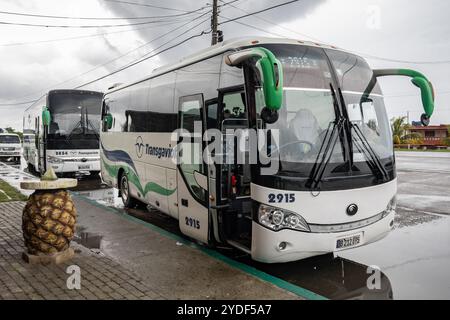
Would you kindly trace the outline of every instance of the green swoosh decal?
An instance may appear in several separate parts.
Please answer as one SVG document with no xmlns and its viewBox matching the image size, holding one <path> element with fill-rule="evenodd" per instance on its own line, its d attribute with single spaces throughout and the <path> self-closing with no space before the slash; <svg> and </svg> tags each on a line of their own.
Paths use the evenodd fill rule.
<svg viewBox="0 0 450 320">
<path fill-rule="evenodd" d="M 161 186 L 160 185 L 153 182 L 149 182 L 145 187 L 144 192 L 144 194 L 147 194 L 149 192 L 153 192 L 161 195 L 168 196 L 172 195 L 176 190 L 177 189 L 169 190 L 171 189 L 166 189 Z"/>
<path fill-rule="evenodd" d="M 173 194 L 177 189 L 167 189 L 156 183 L 152 182 L 147 183 L 144 189 L 140 182 L 139 178 L 134 171 L 129 169 L 128 166 L 112 165 L 106 163 L 104 159 L 102 159 L 102 162 L 106 171 L 107 171 L 109 175 L 113 177 L 117 177 L 118 173 L 121 168 L 124 168 L 127 174 L 129 181 L 134 185 L 135 185 L 140 192 L 144 197 L 149 192 L 153 192 L 165 196 L 169 196 Z"/>
</svg>

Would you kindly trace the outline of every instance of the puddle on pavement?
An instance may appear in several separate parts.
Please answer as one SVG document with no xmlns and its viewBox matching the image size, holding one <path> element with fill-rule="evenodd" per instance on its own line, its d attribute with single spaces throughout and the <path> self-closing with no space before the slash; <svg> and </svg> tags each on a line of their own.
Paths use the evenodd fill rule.
<svg viewBox="0 0 450 320">
<path fill-rule="evenodd" d="M 448 272 L 450 268 L 450 217 L 444 216 L 439 219 L 417 225 L 396 229 L 385 238 L 375 243 L 360 248 L 356 248 L 339 254 L 342 257 L 368 265 L 377 265 L 393 282 L 394 299 L 450 299 L 450 284 L 448 280 Z"/>
<path fill-rule="evenodd" d="M 77 233 L 74 237 L 73 241 L 87 248 L 92 249 L 101 249 L 101 247 L 103 236 L 99 234 L 90 232 L 82 232 L 78 233 L 77 231 Z"/>
<path fill-rule="evenodd" d="M 319 256 L 299 261 L 280 264 L 265 264 L 254 261 L 247 256 L 243 256 L 234 259 L 252 266 L 262 271 L 274 276 L 323 296 L 329 299 L 346 300 L 389 300 L 393 299 L 393 290 L 389 278 L 382 272 L 377 272 L 364 265 L 340 258 L 334 258 L 332 254 Z M 368 288 L 368 281 L 371 286 L 372 290 Z"/>
</svg>

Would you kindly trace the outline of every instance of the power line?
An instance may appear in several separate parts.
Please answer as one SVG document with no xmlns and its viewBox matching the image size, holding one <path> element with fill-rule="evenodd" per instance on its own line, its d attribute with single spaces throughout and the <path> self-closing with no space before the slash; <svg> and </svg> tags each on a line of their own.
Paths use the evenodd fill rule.
<svg viewBox="0 0 450 320">
<path fill-rule="evenodd" d="M 0 44 L 0 47 L 20 46 L 25 45 L 31 45 L 44 43 L 48 43 L 73 40 L 88 38 L 91 38 L 109 35 L 143 30 L 154 29 L 166 26 L 177 24 L 188 20 L 191 21 L 195 20 L 197 17 L 193 18 L 189 17 L 186 19 L 181 19 L 177 21 L 169 22 L 162 24 L 155 25 L 138 28 L 134 28 L 127 30 L 123 30 L 107 32 L 91 34 L 89 35 L 69 37 L 63 38 L 44 40 L 35 41 L 27 42 L 20 42 L 12 43 Z"/>
<path fill-rule="evenodd" d="M 194 38 L 199 37 L 203 35 L 211 33 L 211 29 L 210 31 L 203 31 L 199 34 L 191 36 L 176 44 L 162 50 L 156 53 L 129 64 L 117 70 L 100 77 L 91 81 L 85 83 L 74 88 L 77 89 L 86 86 L 106 78 L 110 76 L 125 70 L 140 63 L 160 54 L 179 46 L 183 44 L 188 41 L 192 40 Z M 180 36 L 175 37 L 159 47 L 157 48 L 159 48 L 175 39 Z M 203 21 L 202 23 L 203 23 L 209 20 L 209 17 L 208 19 Z M 199 23 L 197 26 L 200 25 Z M 185 34 L 186 32 L 182 33 Z"/>
<path fill-rule="evenodd" d="M 71 20 L 132 20 L 147 19 L 164 18 L 179 17 L 189 15 L 197 12 L 202 10 L 206 8 L 206 6 L 202 7 L 192 11 L 178 14 L 168 15 L 149 16 L 135 17 L 85 17 L 63 16 L 50 15 L 34 14 L 24 13 L 4 11 L 0 11 L 0 14 L 9 15 L 22 16 L 40 18 L 62 19 Z"/>
<path fill-rule="evenodd" d="M 240 1 L 242 0 L 235 0 L 227 2 L 220 0 L 218 1 L 222 2 L 222 5 L 219 5 L 219 7 L 224 7 L 222 6 L 230 5 L 236 2 Z"/>
<path fill-rule="evenodd" d="M 132 5 L 138 6 L 149 7 L 159 9 L 174 11 L 183 12 L 189 12 L 189 11 L 173 8 L 159 6 L 147 4 L 143 4 L 129 1 L 111 0 L 104 0 L 102 1 L 109 2 L 118 3 Z"/>
<path fill-rule="evenodd" d="M 34 100 L 30 101 L 19 102 L 11 103 L 1 103 L 0 106 L 12 106 L 21 105 L 30 104 L 35 102 L 38 100 Z"/>
<path fill-rule="evenodd" d="M 60 83 L 51 86 L 51 87 L 55 87 L 68 82 L 91 72 L 105 66 L 122 58 L 156 41 L 182 28 L 190 24 L 196 20 L 190 21 L 189 22 L 175 28 L 147 42 L 112 59 L 102 64 L 98 65 L 91 69 L 71 78 Z"/>
<path fill-rule="evenodd" d="M 285 36 L 280 34 L 272 32 L 266 30 L 249 24 L 239 21 L 233 21 L 233 22 L 247 27 L 253 29 L 263 32 L 267 34 L 283 38 Z M 220 15 L 219 16 L 223 18 L 228 19 L 226 16 Z"/>
<path fill-rule="evenodd" d="M 204 16 L 209 13 L 205 13 L 200 16 L 195 18 L 195 19 L 190 21 L 167 32 L 149 41 L 144 44 L 125 53 L 120 55 L 113 59 L 99 65 L 98 65 L 91 69 L 71 78 L 59 83 L 51 85 L 51 86 L 44 88 L 40 90 L 26 95 L 25 97 L 39 93 L 40 93 L 48 89 L 56 87 L 66 83 L 84 75 L 102 67 L 113 62 L 118 60 L 123 57 L 148 45 L 151 43 L 156 41 L 188 25 Z M 192 28 L 195 28 L 202 23 L 208 20 L 204 20 L 200 23 Z M 148 54 L 148 53 L 140 57 L 139 59 Z M 8 103 L 3 105 L 9 105 Z M 173 40 L 172 38 L 169 42 Z M 156 51 L 159 47 L 155 49 Z M 188 31 L 193 30 L 189 29 Z M 133 60 L 133 62 L 135 61 L 137 60 Z M 23 103 L 18 103 L 21 104 Z"/>
<path fill-rule="evenodd" d="M 140 25 L 153 24 L 163 22 L 168 22 L 171 20 L 152 20 L 154 21 L 139 22 L 135 23 L 123 24 L 98 25 L 56 25 L 38 24 L 26 23 L 12 22 L 8 22 L 0 21 L 0 24 L 5 25 L 24 26 L 29 27 L 33 27 L 56 28 L 105 28 L 124 27 Z"/>
<path fill-rule="evenodd" d="M 134 61 L 114 71 L 95 79 L 78 86 L 73 89 L 78 89 L 101 80 L 125 70 L 142 62 L 152 58 L 158 55 L 181 45 L 195 38 L 206 34 L 211 33 L 211 29 L 210 31 L 203 31 L 196 35 L 191 36 L 169 47 L 159 51 L 149 56 Z M 146 54 L 147 55 L 151 53 L 174 40 L 175 39 L 181 36 L 197 27 L 210 19 L 208 18 L 195 26 L 168 41 L 151 51 Z M 2 104 L 0 106 L 9 106 L 29 104 L 36 102 L 38 99 L 30 101 Z"/>
<path fill-rule="evenodd" d="M 301 1 L 299 0 L 292 0 L 287 2 L 272 6 L 258 11 L 253 12 L 237 17 L 230 19 L 227 20 L 219 23 L 219 25 L 225 24 L 231 22 L 257 14 L 267 11 L 283 6 L 296 2 Z"/>
<path fill-rule="evenodd" d="M 321 41 L 315 38 L 305 34 L 301 33 L 298 32 L 298 31 L 285 27 L 270 20 L 259 16 L 256 14 L 254 14 L 253 17 L 264 22 L 268 23 L 277 27 L 288 31 L 299 35 L 310 39 L 314 41 L 321 42 Z M 251 13 L 247 11 L 235 5 L 234 5 L 230 2 L 231 3 L 226 3 L 231 7 L 236 9 L 247 14 L 249 14 Z M 225 2 L 222 0 L 219 1 L 223 3 Z"/>
<path fill-rule="evenodd" d="M 353 51 L 349 51 L 369 59 L 406 64 L 428 65 L 449 64 L 450 60 L 434 61 L 412 61 L 397 59 L 386 58 L 359 52 Z M 286 27 L 271 21 L 265 18 L 260 17 L 255 14 L 262 13 L 262 11 L 250 13 L 243 9 L 229 3 L 229 6 L 248 14 L 234 19 L 229 19 L 229 21 L 246 17 L 251 16 L 260 20 L 288 31 L 310 39 L 317 42 L 325 42 L 318 39 Z M 266 30 L 259 28 L 247 24 L 239 23 L 242 25 L 270 34 L 274 35 L 274 33 L 268 32 Z M 283 35 L 275 34 L 275 35 L 283 37 Z M 219 0 L 223 3 L 225 1 Z"/>
</svg>

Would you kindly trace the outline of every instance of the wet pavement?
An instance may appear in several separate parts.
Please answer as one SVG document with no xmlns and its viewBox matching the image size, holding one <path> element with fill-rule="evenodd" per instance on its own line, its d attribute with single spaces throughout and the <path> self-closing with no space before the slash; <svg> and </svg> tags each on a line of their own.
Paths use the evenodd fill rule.
<svg viewBox="0 0 450 320">
<path fill-rule="evenodd" d="M 450 299 L 450 153 L 398 152 L 396 157 L 398 173 L 398 207 L 396 221 L 396 229 L 383 240 L 363 247 L 350 250 L 340 254 L 344 258 L 367 265 L 377 265 L 390 280 L 393 290 L 393 299 Z"/>
<path fill-rule="evenodd" d="M 270 265 L 258 263 L 252 260 L 245 254 L 229 248 L 217 248 L 218 252 L 234 261 L 242 263 L 298 286 L 332 299 L 450 299 L 450 280 L 448 273 L 450 266 L 450 153 L 398 152 L 397 157 L 398 178 L 399 182 L 398 205 L 395 230 L 384 239 L 373 244 L 339 253 L 338 257 L 327 255 L 291 263 Z M 103 185 L 98 177 L 84 177 L 79 180 L 79 185 L 74 192 L 105 206 L 114 207 L 125 214 L 157 226 L 173 234 L 181 236 L 176 220 L 155 210 L 144 207 L 125 211 L 116 190 Z M 79 228 L 76 241 L 91 249 L 101 251 L 104 246 L 104 235 Z M 21 178 L 29 179 L 33 177 L 21 171 L 23 165 L 13 172 L 10 168 L 0 166 L 0 177 L 17 187 Z M 381 288 L 377 290 L 368 290 L 367 281 L 371 273 L 368 266 L 375 266 L 381 269 Z"/>
</svg>

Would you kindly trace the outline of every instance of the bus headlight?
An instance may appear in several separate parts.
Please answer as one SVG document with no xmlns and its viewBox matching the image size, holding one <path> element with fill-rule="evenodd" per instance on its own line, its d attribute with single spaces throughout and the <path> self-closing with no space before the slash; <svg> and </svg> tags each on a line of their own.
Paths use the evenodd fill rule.
<svg viewBox="0 0 450 320">
<path fill-rule="evenodd" d="M 63 160 L 60 159 L 56 157 L 52 156 L 48 156 L 47 159 L 48 162 L 54 164 L 59 164 L 63 163 Z"/>
<path fill-rule="evenodd" d="M 293 212 L 261 204 L 258 211 L 258 220 L 260 224 L 273 230 L 278 231 L 284 229 L 290 229 L 307 232 L 310 232 L 310 229 L 303 217 Z"/>
</svg>

